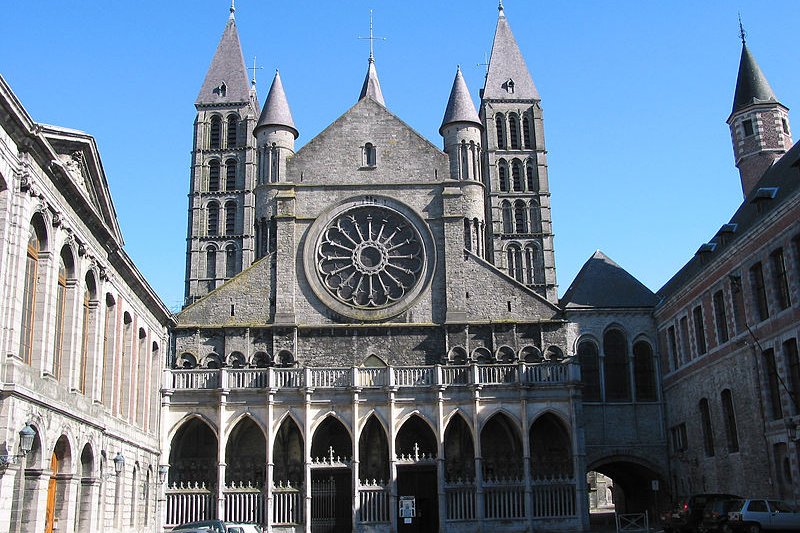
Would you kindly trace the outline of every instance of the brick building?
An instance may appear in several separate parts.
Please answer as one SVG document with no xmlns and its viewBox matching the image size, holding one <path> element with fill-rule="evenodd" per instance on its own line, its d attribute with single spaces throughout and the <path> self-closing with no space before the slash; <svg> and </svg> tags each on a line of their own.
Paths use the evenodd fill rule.
<svg viewBox="0 0 800 533">
<path fill-rule="evenodd" d="M 0 345 L 3 353 L 0 404 L 0 532 L 158 530 L 161 522 L 156 511 L 159 459 L 159 396 L 160 374 L 166 350 L 170 314 L 127 256 L 94 138 L 80 131 L 35 123 L 0 76 L 0 302 Z"/>
<path fill-rule="evenodd" d="M 671 485 L 675 496 L 707 491 L 798 499 L 797 417 L 800 413 L 800 365 L 797 346 L 800 293 L 800 151 L 792 143 L 787 110 L 778 100 L 743 39 L 741 58 L 732 112 L 727 121 L 730 127 L 736 164 L 740 172 L 744 200 L 733 215 L 658 293 L 660 300 L 653 313 L 657 322 L 670 445 Z"/>
</svg>

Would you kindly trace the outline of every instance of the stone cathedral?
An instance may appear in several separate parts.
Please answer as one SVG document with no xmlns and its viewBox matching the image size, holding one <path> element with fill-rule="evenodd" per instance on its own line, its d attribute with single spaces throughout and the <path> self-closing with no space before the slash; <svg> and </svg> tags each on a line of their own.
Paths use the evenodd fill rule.
<svg viewBox="0 0 800 533">
<path fill-rule="evenodd" d="M 197 98 L 189 196 L 185 307 L 177 316 L 163 392 L 162 451 L 169 470 L 166 492 L 165 526 L 209 518 L 256 521 L 273 531 L 481 531 L 586 530 L 588 525 L 587 469 L 626 454 L 647 474 L 622 476 L 634 499 L 639 483 L 665 476 L 661 405 L 657 403 L 654 344 L 641 348 L 635 383 L 627 364 L 629 339 L 655 337 L 649 316 L 653 294 L 600 253 L 589 260 L 563 302 L 558 302 L 545 140 L 540 97 L 501 4 L 484 86 L 477 110 L 460 70 L 456 71 L 448 102 L 430 105 L 431 113 L 441 117 L 441 145 L 432 144 L 391 112 L 391 102 L 384 101 L 373 54 L 355 104 L 313 139 L 296 149 L 299 134 L 280 75 L 276 73 L 262 108 L 249 82 L 232 11 Z M 631 411 L 602 411 L 585 430 L 579 355 L 589 361 L 583 373 L 599 381 L 598 344 L 609 353 L 621 346 L 623 375 L 605 383 L 627 391 L 631 409 L 651 410 L 656 430 L 642 426 L 615 439 L 617 422 L 630 419 Z M 571 317 L 581 315 L 599 340 L 617 308 L 625 308 L 624 321 L 640 329 L 589 344 Z M 605 313 L 591 315 L 598 285 L 627 296 L 621 302 L 603 293 Z"/>
</svg>

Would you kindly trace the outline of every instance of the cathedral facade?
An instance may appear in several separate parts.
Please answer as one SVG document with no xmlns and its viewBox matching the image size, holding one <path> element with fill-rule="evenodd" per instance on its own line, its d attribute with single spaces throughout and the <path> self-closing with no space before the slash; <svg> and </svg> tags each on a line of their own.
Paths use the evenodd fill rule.
<svg viewBox="0 0 800 533">
<path fill-rule="evenodd" d="M 587 516 L 582 434 L 578 426 L 580 374 L 570 355 L 573 330 L 558 309 L 544 137 L 539 95 L 501 9 L 479 112 L 458 70 L 440 128 L 444 149 L 437 148 L 389 111 L 383 98 L 373 56 L 356 104 L 296 152 L 297 129 L 278 73 L 260 113 L 246 76 L 232 12 L 197 101 L 187 256 L 187 302 L 174 333 L 174 370 L 169 371 L 164 413 L 164 453 L 169 462 L 166 525 L 207 517 L 254 520 L 278 530 L 351 531 L 470 531 L 489 520 L 505 530 L 584 529 Z"/>
</svg>

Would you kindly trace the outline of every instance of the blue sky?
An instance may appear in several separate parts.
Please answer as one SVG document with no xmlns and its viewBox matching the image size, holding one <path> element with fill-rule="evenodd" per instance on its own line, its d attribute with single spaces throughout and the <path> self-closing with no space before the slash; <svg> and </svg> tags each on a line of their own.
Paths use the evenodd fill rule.
<svg viewBox="0 0 800 533">
<path fill-rule="evenodd" d="M 800 18 L 800 2 L 743 0 L 738 2 L 558 1 L 506 0 L 504 8 L 542 99 L 552 201 L 557 271 L 562 294 L 593 250 L 600 249 L 652 289 L 657 291 L 730 216 L 742 198 L 726 120 L 730 112 L 741 46 L 738 38 L 737 11 L 741 11 L 751 48 L 782 104 L 800 106 L 800 71 L 797 67 L 797 22 Z M 183 297 L 187 197 L 195 99 L 229 14 L 226 0 L 108 2 L 104 1 L 16 0 L 5 3 L 3 30 L 0 34 L 0 71 L 35 121 L 85 130 L 97 139 L 129 255 L 170 308 L 178 309 Z M 387 39 L 376 44 L 376 63 L 387 107 L 439 147 L 438 131 L 456 68 L 460 64 L 475 101 L 483 81 L 483 58 L 490 52 L 498 6 L 494 0 L 464 2 L 359 0 L 333 2 L 237 0 L 236 18 L 247 63 L 258 57 L 258 90 L 262 104 L 275 69 L 279 67 L 302 146 L 350 107 L 357 98 L 367 66 L 368 42 L 356 38 L 368 35 L 369 9 L 374 10 L 375 33 Z"/>
</svg>

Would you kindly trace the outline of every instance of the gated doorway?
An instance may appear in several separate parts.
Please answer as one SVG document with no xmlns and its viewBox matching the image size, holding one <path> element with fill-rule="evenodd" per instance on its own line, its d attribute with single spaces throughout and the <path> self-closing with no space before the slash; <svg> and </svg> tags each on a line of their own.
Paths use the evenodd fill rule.
<svg viewBox="0 0 800 533">
<path fill-rule="evenodd" d="M 312 471 L 311 492 L 311 513 L 312 517 L 311 526 L 312 533 L 347 533 L 352 531 L 352 522 L 353 518 L 351 476 L 350 469 L 316 469 Z"/>
<path fill-rule="evenodd" d="M 416 515 L 409 523 L 395 510 L 397 514 L 398 533 L 433 533 L 439 531 L 438 498 L 438 487 L 436 466 L 397 466 L 397 479 L 398 501 L 404 496 L 413 496 Z"/>
</svg>

